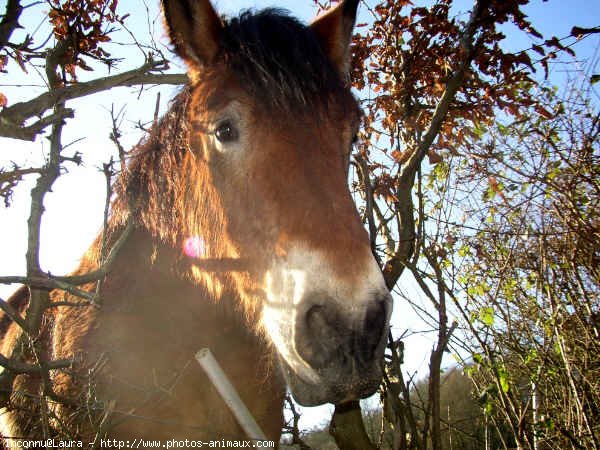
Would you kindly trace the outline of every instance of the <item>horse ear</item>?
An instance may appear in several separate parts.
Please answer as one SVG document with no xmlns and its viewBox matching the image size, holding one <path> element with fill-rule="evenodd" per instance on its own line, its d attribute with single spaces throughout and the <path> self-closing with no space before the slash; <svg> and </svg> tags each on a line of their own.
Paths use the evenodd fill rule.
<svg viewBox="0 0 600 450">
<path fill-rule="evenodd" d="M 343 76 L 348 73 L 350 66 L 350 46 L 359 0 L 344 0 L 321 16 L 315 19 L 310 26 L 316 33 L 324 50 Z"/>
<path fill-rule="evenodd" d="M 202 65 L 212 62 L 218 53 L 223 24 L 209 0 L 162 0 L 162 7 L 167 31 L 178 55 L 183 58 L 190 70 L 198 69 Z"/>
</svg>

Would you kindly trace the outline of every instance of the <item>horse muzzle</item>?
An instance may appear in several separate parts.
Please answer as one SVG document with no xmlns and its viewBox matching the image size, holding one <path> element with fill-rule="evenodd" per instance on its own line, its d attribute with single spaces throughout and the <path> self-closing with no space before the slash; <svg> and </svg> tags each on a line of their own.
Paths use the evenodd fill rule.
<svg viewBox="0 0 600 450">
<path fill-rule="evenodd" d="M 287 311 L 266 308 L 264 314 L 270 327 L 270 334 L 279 352 L 282 368 L 289 387 L 297 402 L 305 406 L 313 406 L 326 403 L 337 403 L 368 397 L 376 391 L 381 381 L 389 318 L 391 311 L 391 297 L 387 294 L 376 296 L 369 302 L 367 307 L 349 308 L 322 294 L 308 294 L 299 304 Z"/>
<path fill-rule="evenodd" d="M 276 262 L 266 276 L 265 286 L 266 296 L 262 318 L 264 327 L 277 350 L 288 385 L 296 400 L 302 405 L 311 406 L 327 403 L 339 403 L 366 397 L 374 393 L 380 384 L 383 370 L 383 360 L 392 306 L 392 301 L 379 268 L 369 252 L 362 264 L 358 264 L 354 276 L 344 278 L 327 264 L 327 259 L 314 252 L 301 252 L 297 251 Z"/>
<path fill-rule="evenodd" d="M 306 406 L 312 406 L 325 403 L 338 403 L 368 397 L 376 391 L 381 381 L 384 355 L 391 304 L 389 294 L 376 296 L 367 303 L 366 307 L 350 308 L 337 304 L 335 300 L 321 294 L 309 294 L 301 304 L 294 331 L 294 343 L 297 354 L 312 370 L 317 377 L 303 377 L 303 371 L 294 371 L 286 360 L 283 365 L 288 384 L 294 396 L 299 403 Z"/>
</svg>

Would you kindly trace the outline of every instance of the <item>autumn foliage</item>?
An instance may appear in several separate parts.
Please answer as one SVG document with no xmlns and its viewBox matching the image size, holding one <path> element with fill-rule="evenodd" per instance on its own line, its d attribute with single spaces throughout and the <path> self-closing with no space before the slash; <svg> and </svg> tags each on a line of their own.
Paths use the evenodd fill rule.
<svg viewBox="0 0 600 450">
<path fill-rule="evenodd" d="M 375 20 L 368 27 L 360 28 L 355 38 L 355 63 L 353 75 L 354 86 L 363 92 L 366 112 L 361 149 L 367 154 L 374 148 L 381 149 L 390 162 L 401 164 L 407 159 L 431 121 L 435 108 L 466 49 L 461 43 L 467 16 L 451 17 L 452 1 L 437 2 L 431 7 L 412 7 L 412 1 L 390 1 L 376 4 L 372 11 Z M 471 64 L 457 93 L 449 107 L 437 139 L 428 151 L 430 162 L 436 163 L 446 154 L 457 154 L 467 141 L 477 137 L 477 129 L 490 122 L 499 110 L 516 117 L 535 102 L 529 89 L 534 83 L 531 76 L 534 69 L 532 57 L 525 49 L 518 53 L 508 53 L 502 50 L 501 42 L 506 36 L 497 28 L 508 21 L 530 36 L 542 38 L 526 19 L 520 8 L 525 2 L 482 2 L 482 10 L 473 22 L 478 32 L 473 36 Z M 374 180 L 381 193 L 397 188 L 384 174 Z"/>
<path fill-rule="evenodd" d="M 477 1 L 470 12 L 461 12 L 454 1 L 441 0 L 425 5 L 421 2 L 388 0 L 363 3 L 367 10 L 365 23 L 358 24 L 354 40 L 352 81 L 365 112 L 355 158 L 353 187 L 363 201 L 359 206 L 372 237 L 372 249 L 381 263 L 389 287 L 393 289 L 405 270 L 410 273 L 431 303 L 430 318 L 438 340 L 430 355 L 428 398 L 419 422 L 411 411 L 411 401 L 404 375 L 399 367 L 402 357 L 400 342 L 391 341 L 388 375 L 382 389 L 384 417 L 395 432 L 391 448 L 441 448 L 441 418 L 439 391 L 442 356 L 457 337 L 461 293 L 456 284 L 461 268 L 454 265 L 456 252 L 465 252 L 456 232 L 449 232 L 449 224 L 459 222 L 465 227 L 479 228 L 457 204 L 462 197 L 465 211 L 471 203 L 495 201 L 508 206 L 515 193 L 508 191 L 503 172 L 486 172 L 486 158 L 473 150 L 483 148 L 501 158 L 493 140 L 486 139 L 490 129 L 500 118 L 515 123 L 554 120 L 560 111 L 540 94 L 539 85 L 547 79 L 552 63 L 562 56 L 574 55 L 572 46 L 592 30 L 574 27 L 570 36 L 543 37 L 522 11 L 527 1 Z M 504 39 L 507 28 L 522 33 L 533 44 L 518 51 L 506 51 Z M 492 323 L 497 310 L 487 305 L 463 317 L 467 324 L 472 320 Z M 481 243 L 469 248 L 476 260 L 491 258 Z M 520 445 L 535 445 L 518 427 L 513 430 Z M 467 175 L 462 170 L 459 178 L 455 173 L 462 167 L 471 167 Z M 471 197 L 480 188 L 484 191 L 480 198 Z M 492 220 L 503 221 L 505 216 L 494 215 Z M 396 292 L 409 303 L 411 298 Z M 496 239 L 501 242 L 506 238 L 499 234 Z M 323 9 L 328 4 L 315 1 Z"/>
<path fill-rule="evenodd" d="M 53 34 L 56 40 L 65 44 L 61 65 L 72 80 L 76 80 L 76 67 L 89 71 L 93 69 L 84 61 L 84 56 L 111 64 L 110 55 L 106 50 L 102 48 L 102 44 L 110 41 L 110 34 L 115 23 L 121 23 L 128 15 L 118 16 L 116 10 L 119 0 L 92 0 L 85 2 L 77 0 L 52 0 L 50 4 L 49 19 L 53 29 Z"/>
<path fill-rule="evenodd" d="M 78 0 L 52 0 L 47 2 L 48 9 L 48 23 L 51 35 L 46 42 L 54 39 L 54 47 L 47 48 L 39 47 L 30 34 L 26 34 L 21 42 L 11 41 L 11 37 L 20 26 L 19 20 L 24 11 L 36 4 L 24 7 L 16 0 L 10 0 L 7 5 L 7 9 L 0 24 L 0 73 L 7 73 L 8 61 L 14 61 L 25 74 L 31 69 L 30 63 L 40 59 L 45 59 L 51 63 L 46 66 L 48 80 L 54 87 L 77 81 L 77 69 L 89 71 L 93 71 L 92 61 L 102 62 L 110 68 L 117 62 L 103 46 L 111 40 L 110 36 L 115 30 L 117 25 L 122 24 L 129 14 L 121 16 L 117 13 L 118 0 L 92 0 L 83 2 Z M 0 92 L 0 107 L 7 106 L 8 98 Z M 55 73 L 50 66 L 60 69 L 60 74 Z"/>
</svg>

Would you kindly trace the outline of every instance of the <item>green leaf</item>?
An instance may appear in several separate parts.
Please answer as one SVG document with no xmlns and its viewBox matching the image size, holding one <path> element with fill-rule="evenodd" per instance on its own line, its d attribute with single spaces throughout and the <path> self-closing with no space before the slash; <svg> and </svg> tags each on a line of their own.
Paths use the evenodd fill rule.
<svg viewBox="0 0 600 450">
<path fill-rule="evenodd" d="M 476 297 L 481 297 L 485 295 L 485 293 L 489 291 L 489 286 L 485 281 L 481 281 L 477 283 L 473 283 L 467 287 L 467 293 L 469 296 Z"/>
<path fill-rule="evenodd" d="M 479 319 L 482 323 L 488 327 L 492 327 L 494 323 L 494 309 L 491 307 L 483 307 L 479 312 Z"/>
<path fill-rule="evenodd" d="M 507 127 L 499 123 L 497 126 L 498 128 L 499 133 L 504 136 L 510 134 L 510 129 Z"/>
<path fill-rule="evenodd" d="M 538 354 L 536 350 L 534 349 L 533 349 L 529 351 L 526 357 L 525 362 L 526 364 L 530 364 L 533 360 L 534 361 L 538 359 Z"/>
<path fill-rule="evenodd" d="M 508 393 L 508 392 L 510 388 L 508 375 L 505 369 L 500 369 L 498 370 L 499 376 L 499 380 L 501 387 L 501 388 L 504 393 Z"/>
<path fill-rule="evenodd" d="M 487 402 L 485 405 L 485 412 L 487 415 L 491 415 L 493 411 L 493 404 L 491 402 Z"/>
<path fill-rule="evenodd" d="M 458 255 L 461 257 L 465 257 L 471 254 L 471 248 L 467 244 L 463 244 L 458 251 Z"/>
<path fill-rule="evenodd" d="M 457 276 L 457 281 L 462 285 L 466 285 L 469 283 L 470 279 L 470 277 L 464 274 Z M 460 249 L 459 251 L 459 256 L 460 254 Z"/>
<path fill-rule="evenodd" d="M 473 127 L 473 132 L 475 133 L 477 137 L 481 139 L 484 135 L 487 130 L 483 124 L 479 123 L 476 123 L 474 129 Z"/>
</svg>

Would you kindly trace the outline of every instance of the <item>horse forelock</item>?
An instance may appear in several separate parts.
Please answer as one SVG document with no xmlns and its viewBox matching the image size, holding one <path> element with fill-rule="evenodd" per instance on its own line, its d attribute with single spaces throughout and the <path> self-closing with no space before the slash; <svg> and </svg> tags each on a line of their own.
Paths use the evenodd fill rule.
<svg viewBox="0 0 600 450">
<path fill-rule="evenodd" d="M 314 31 L 294 18 L 290 17 L 285 10 L 270 8 L 257 12 L 245 11 L 240 15 L 225 21 L 221 42 L 220 57 L 229 69 L 238 79 L 239 84 L 251 98 L 263 103 L 266 107 L 285 110 L 312 109 L 326 97 L 347 89 L 338 72 L 324 52 Z"/>
</svg>

